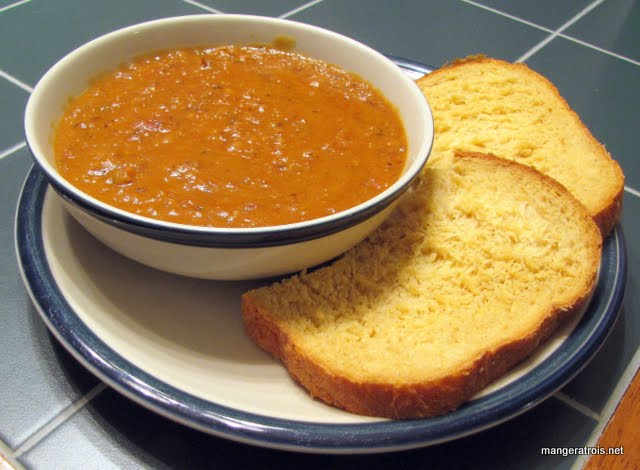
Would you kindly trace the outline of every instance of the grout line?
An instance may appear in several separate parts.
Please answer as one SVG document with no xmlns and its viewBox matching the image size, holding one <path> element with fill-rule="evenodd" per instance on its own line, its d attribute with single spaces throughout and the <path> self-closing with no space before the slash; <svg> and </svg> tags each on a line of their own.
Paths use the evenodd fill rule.
<svg viewBox="0 0 640 470">
<path fill-rule="evenodd" d="M 576 22 L 595 8 L 601 4 L 605 0 L 596 0 L 590 4 L 561 26 L 549 36 L 537 44 L 518 59 L 515 62 L 524 62 L 540 50 L 550 42 L 560 35 L 560 33 Z"/>
<path fill-rule="evenodd" d="M 6 72 L 0 69 L 0 77 L 2 77 L 26 91 L 30 93 L 34 92 L 33 91 L 33 88 L 20 80 L 10 75 Z"/>
<path fill-rule="evenodd" d="M 558 392 L 553 396 L 575 410 L 599 423 L 601 419 L 600 415 L 591 409 L 587 406 L 581 403 L 562 392 Z"/>
<path fill-rule="evenodd" d="M 184 2 L 200 8 L 205 10 L 211 13 L 218 14 L 223 14 L 223 12 L 214 8 L 208 6 L 198 2 L 194 0 L 183 0 Z"/>
<path fill-rule="evenodd" d="M 65 422 L 105 389 L 107 385 L 101 382 L 92 389 L 86 394 L 78 400 L 70 405 L 23 442 L 14 452 L 14 457 L 18 458 L 23 454 L 27 452 L 36 445 L 44 438 L 59 426 Z"/>
<path fill-rule="evenodd" d="M 14 458 L 12 449 L 4 442 L 0 439 L 0 470 L 21 470 L 25 468 Z"/>
<path fill-rule="evenodd" d="M 577 411 L 598 422 L 588 441 L 587 445 L 595 445 L 608 421 L 601 418 L 612 415 L 638 369 L 640 361 L 640 348 L 633 357 L 604 407 L 602 416 L 562 392 L 558 392 L 553 396 Z M 522 62 L 528 59 L 558 36 L 639 66 L 638 62 L 561 33 L 605 0 L 596 0 L 555 31 L 517 17 L 470 0 L 460 0 L 466 3 L 484 9 L 551 34 L 519 58 L 516 62 Z M 100 383 L 78 400 L 70 405 L 26 440 L 14 451 L 14 456 L 18 457 L 28 451 L 36 445 L 51 432 L 70 418 L 106 388 L 106 384 Z M 322 2 L 324 0 L 313 0 L 280 16 L 280 18 L 287 18 Z M 29 92 L 33 91 L 32 87 L 0 70 L 0 76 Z M 0 153 L 0 160 L 25 147 L 27 143 L 23 141 L 11 147 Z M 203 9 L 212 13 L 221 14 L 224 12 L 207 6 L 193 0 L 183 0 L 184 2 Z M 0 8 L 0 13 L 31 1 L 32 0 L 22 0 L 10 5 Z M 640 197 L 640 191 L 625 186 L 624 190 L 635 196 Z"/>
<path fill-rule="evenodd" d="M 576 43 L 586 47 L 611 56 L 630 63 L 636 65 L 640 66 L 640 62 L 625 56 L 616 53 L 579 39 L 560 32 L 570 25 L 568 24 L 564 25 L 554 33 L 553 30 L 538 24 L 529 21 L 502 11 L 476 2 L 472 0 L 460 0 L 463 2 L 499 15 L 529 26 L 534 28 L 554 34 L 554 37 L 562 37 L 562 38 Z M 593 9 L 598 4 L 594 4 L 585 8 L 589 10 Z M 584 11 L 579 13 L 580 17 L 587 13 L 589 11 Z M 547 38 L 545 44 L 549 42 L 552 39 Z M 575 22 L 579 17 L 569 21 Z M 522 62 L 522 57 L 517 61 Z"/>
<path fill-rule="evenodd" d="M 26 146 L 26 143 L 27 142 L 23 141 L 1 152 L 0 153 L 0 160 L 6 157 L 23 148 Z"/>
<path fill-rule="evenodd" d="M 544 31 L 550 33 L 555 32 L 551 29 L 518 17 L 502 11 L 474 1 L 470 0 L 460 0 L 463 2 L 474 6 L 491 12 L 510 19 Z"/>
<path fill-rule="evenodd" d="M 14 3 L 0 8 L 0 13 L 18 6 L 28 2 L 32 0 L 21 0 L 19 1 Z"/>
<path fill-rule="evenodd" d="M 627 186 L 624 186 L 624 190 L 631 194 L 635 196 L 640 197 L 640 191 L 637 190 Z"/>
<path fill-rule="evenodd" d="M 596 446 L 598 441 L 603 433 L 605 429 L 623 398 L 633 379 L 640 368 L 640 348 L 638 348 L 626 368 L 619 381 L 606 402 L 600 415 L 601 419 L 590 435 L 585 445 L 587 447 L 592 447 Z M 586 462 L 588 456 L 584 455 L 579 455 L 571 469 L 581 469 Z"/>
<path fill-rule="evenodd" d="M 279 18 L 284 19 L 294 15 L 315 5 L 322 2 L 324 0 L 313 0 L 296 8 L 285 13 L 279 16 Z"/>
<path fill-rule="evenodd" d="M 608 50 L 602 48 L 579 39 L 563 34 L 558 35 L 563 38 L 579 44 L 597 51 L 611 56 L 636 65 L 640 65 L 640 62 L 627 57 Z"/>
</svg>

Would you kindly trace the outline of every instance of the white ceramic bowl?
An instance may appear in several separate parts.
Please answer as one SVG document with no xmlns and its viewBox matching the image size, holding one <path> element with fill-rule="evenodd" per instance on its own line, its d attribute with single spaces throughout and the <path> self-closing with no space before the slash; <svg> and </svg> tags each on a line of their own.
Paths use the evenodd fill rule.
<svg viewBox="0 0 640 470">
<path fill-rule="evenodd" d="M 426 162 L 433 141 L 433 120 L 428 104 L 417 86 L 389 59 L 361 43 L 327 30 L 286 20 L 243 15 L 196 15 L 158 20 L 125 28 L 98 38 L 78 48 L 56 63 L 39 81 L 28 102 L 25 117 L 26 139 L 36 163 L 47 176 L 52 186 L 74 218 L 91 233 L 114 250 L 141 263 L 169 272 L 208 279 L 233 280 L 267 277 L 298 271 L 332 259 L 359 242 L 381 223 L 390 212 L 400 195 L 408 189 Z M 323 218 L 287 225 L 257 228 L 213 228 L 176 224 L 139 216 L 108 205 L 89 196 L 67 182 L 56 170 L 52 145 L 52 131 L 69 99 L 86 88 L 91 78 L 145 52 L 183 46 L 236 44 L 270 42 L 282 35 L 294 38 L 296 51 L 332 63 L 359 74 L 378 88 L 398 109 L 406 130 L 408 142 L 408 159 L 402 176 L 393 185 L 377 196 L 355 207 Z"/>
</svg>

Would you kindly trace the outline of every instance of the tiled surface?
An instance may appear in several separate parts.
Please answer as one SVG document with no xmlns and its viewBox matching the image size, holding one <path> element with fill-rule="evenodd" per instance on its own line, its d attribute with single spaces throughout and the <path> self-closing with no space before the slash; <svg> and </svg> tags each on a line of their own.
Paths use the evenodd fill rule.
<svg viewBox="0 0 640 470">
<path fill-rule="evenodd" d="M 0 156 L 0 276 L 0 440 L 12 453 L 8 456 L 28 468 L 241 468 L 259 466 L 326 468 L 381 468 L 413 465 L 434 468 L 571 468 L 576 459 L 540 455 L 540 447 L 583 446 L 598 436 L 591 435 L 615 404 L 611 396 L 621 380 L 637 367 L 640 338 L 640 195 L 640 164 L 637 157 L 640 99 L 637 88 L 640 83 L 640 16 L 637 3 L 631 0 L 584 1 L 431 0 L 420 2 L 409 1 L 326 0 L 307 3 L 299 0 L 258 1 L 242 0 L 118 0 L 109 2 L 94 0 L 33 0 L 26 2 L 0 0 Z M 530 66 L 548 76 L 624 168 L 627 179 L 622 223 L 629 253 L 628 287 L 619 322 L 594 360 L 560 394 L 516 419 L 475 436 L 426 449 L 385 455 L 336 457 L 301 455 L 249 447 L 206 435 L 163 419 L 106 388 L 84 406 L 79 406 L 98 382 L 58 345 L 37 316 L 20 281 L 13 248 L 13 217 L 20 186 L 30 164 L 27 148 L 7 151 L 23 141 L 22 116 L 28 92 L 49 65 L 78 45 L 102 33 L 141 21 L 175 15 L 204 13 L 212 9 L 224 12 L 274 15 L 291 14 L 290 19 L 312 23 L 350 35 L 383 52 L 437 66 L 453 58 L 479 52 L 513 61 L 524 56 Z M 561 34 L 537 49 L 553 30 L 570 23 Z"/>
<path fill-rule="evenodd" d="M 478 436 L 434 447 L 381 455 L 368 455 L 341 457 L 300 454 L 249 447 L 241 444 L 226 442 L 170 422 L 132 403 L 111 390 L 107 390 L 62 426 L 49 435 L 36 447 L 25 454 L 21 460 L 31 468 L 47 468 L 54 463 L 59 468 L 80 468 L 87 462 L 101 462 L 100 469 L 137 468 L 224 468 L 235 469 L 254 468 L 259 463 L 259 468 L 348 469 L 395 468 L 413 468 L 446 469 L 471 468 L 476 469 L 517 468 L 527 454 L 526 469 L 570 468 L 571 461 L 562 457 L 540 456 L 539 446 L 551 447 L 556 445 L 561 436 L 568 436 L 564 444 L 578 447 L 586 438 L 594 421 L 573 410 L 569 410 L 557 399 L 550 399 L 530 413 L 521 416 L 499 428 L 489 430 Z M 82 453 L 71 453 L 65 444 L 71 442 L 83 449 Z M 472 468 L 468 466 L 472 455 L 475 463 Z M 495 446 L 496 439 L 500 441 L 499 452 Z"/>
<path fill-rule="evenodd" d="M 0 0 L 0 9 L 6 8 L 6 7 L 18 2 L 15 1 L 17 0 Z"/>
<path fill-rule="evenodd" d="M 628 265 L 628 277 L 624 303 L 619 320 L 599 353 L 580 375 L 564 388 L 564 392 L 571 397 L 586 405 L 598 414 L 602 412 L 608 398 L 608 392 L 614 388 L 620 377 L 638 349 L 640 330 L 640 257 L 638 238 L 640 231 L 640 220 L 636 214 L 640 214 L 640 197 L 626 193 L 623 203 L 624 209 L 622 221 L 626 236 L 629 256 Z"/>
<path fill-rule="evenodd" d="M 226 13 L 235 14 L 246 14 L 270 16 L 281 16 L 301 6 L 304 2 L 297 0 L 274 0 L 261 2 L 248 0 L 201 0 L 198 3 Z"/>
<path fill-rule="evenodd" d="M 454 58 L 480 53 L 507 60 L 516 60 L 522 53 L 547 36 L 545 32 L 513 21 L 480 8 L 457 1 L 414 2 L 407 0 L 381 0 L 375 2 L 375 9 L 368 0 L 326 0 L 296 15 L 292 19 L 314 24 L 354 37 L 384 53 L 414 60 L 437 67 Z M 500 38 L 510 38 L 506 42 Z"/>
<path fill-rule="evenodd" d="M 16 143 L 16 138 L 22 140 L 21 136 L 22 132 L 23 111 L 29 95 L 26 91 L 5 80 L 0 80 L 0 103 L 2 103 L 2 117 L 0 129 L 0 152 Z"/>
<path fill-rule="evenodd" d="M 47 69 L 66 54 L 91 39 L 116 29 L 144 21 L 173 16 L 202 13 L 202 10 L 185 2 L 172 0 L 121 0 L 97 1 L 58 0 L 54 2 L 46 0 L 32 0 L 27 3 L 5 11 L 0 16 L 0 68 L 25 83 L 34 86 Z"/>
<path fill-rule="evenodd" d="M 566 30 L 565 33 L 570 36 L 623 56 L 636 62 L 640 61 L 640 4 L 634 0 L 610 0 L 601 4 L 589 15 Z"/>
<path fill-rule="evenodd" d="M 638 151 L 635 139 L 628 137 L 637 134 L 640 104 L 640 94 L 638 90 L 640 83 L 640 66 L 588 48 L 563 38 L 557 38 L 526 62 L 532 67 L 552 80 L 572 107 L 594 134 L 607 148 L 614 158 L 620 162 L 626 177 L 626 184 L 640 190 L 640 163 L 637 157 Z"/>
<path fill-rule="evenodd" d="M 0 173 L 2 177 L 0 188 L 0 267 L 0 300 L 0 329 L 2 336 L 0 343 L 0 419 L 0 439 L 12 448 L 16 448 L 36 430 L 44 425 L 86 392 L 98 381 L 86 371 L 53 339 L 33 308 L 20 278 L 14 253 L 13 224 L 14 210 L 24 176 L 31 163 L 27 149 L 22 149 L 0 161 Z"/>
<path fill-rule="evenodd" d="M 593 2 L 589 0 L 585 0 L 567 1 L 559 2 L 555 0 L 540 0 L 528 2 L 524 1 L 500 0 L 479 0 L 477 3 L 500 12 L 535 24 L 539 26 L 555 30 L 586 8 Z"/>
</svg>

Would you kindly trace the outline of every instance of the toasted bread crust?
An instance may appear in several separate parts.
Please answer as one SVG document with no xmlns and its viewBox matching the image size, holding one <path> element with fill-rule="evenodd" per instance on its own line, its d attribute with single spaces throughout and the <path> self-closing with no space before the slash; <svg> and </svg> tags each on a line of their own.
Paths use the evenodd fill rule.
<svg viewBox="0 0 640 470">
<path fill-rule="evenodd" d="M 456 409 L 490 383 L 502 376 L 517 364 L 529 356 L 547 339 L 554 333 L 560 324 L 584 308 L 595 285 L 597 268 L 600 259 L 602 239 L 600 233 L 584 208 L 562 185 L 533 168 L 493 156 L 471 152 L 459 152 L 454 158 L 460 161 L 473 160 L 488 162 L 488 169 L 512 172 L 517 177 L 527 175 L 538 180 L 551 191 L 566 199 L 578 216 L 579 223 L 585 227 L 585 245 L 589 247 L 587 264 L 592 267 L 580 283 L 575 295 L 541 314 L 538 323 L 524 335 L 507 340 L 475 357 L 469 357 L 465 367 L 447 375 L 423 381 L 395 383 L 391 381 L 377 381 L 357 380 L 345 374 L 334 371 L 310 357 L 283 328 L 252 290 L 242 295 L 242 318 L 247 332 L 256 344 L 284 363 L 293 378 L 303 386 L 313 396 L 325 402 L 353 413 L 397 419 L 419 418 L 441 415 Z"/>
<path fill-rule="evenodd" d="M 505 344 L 493 351 L 488 351 L 472 363 L 468 369 L 454 376 L 449 376 L 434 382 L 396 385 L 384 383 L 355 382 L 346 377 L 334 374 L 307 357 L 256 303 L 249 293 L 242 296 L 242 317 L 247 333 L 257 345 L 284 363 L 292 377 L 306 389 L 312 397 L 322 400 L 326 403 L 356 414 L 394 419 L 409 419 L 439 416 L 455 410 L 489 384 L 502 376 L 533 353 L 538 346 L 551 336 L 561 324 L 583 308 L 588 300 L 590 291 L 571 306 L 556 309 L 542 321 L 538 328 L 525 338 Z"/>
<path fill-rule="evenodd" d="M 542 85 L 555 96 L 555 106 L 562 108 L 581 131 L 585 140 L 593 150 L 593 156 L 606 164 L 611 169 L 611 176 L 607 182 L 608 190 L 596 204 L 585 204 L 594 220 L 600 229 L 602 236 L 606 237 L 612 230 L 620 219 L 624 189 L 624 175 L 619 165 L 610 155 L 603 144 L 598 141 L 563 97 L 556 86 L 549 80 L 531 69 L 525 63 L 512 63 L 480 55 L 476 55 L 457 59 L 415 81 L 425 93 L 428 100 L 430 95 L 429 84 L 447 76 L 452 70 L 484 64 L 516 70 L 521 73 L 534 83 Z M 503 155 L 496 149 L 487 148 L 486 151 L 507 159 L 513 159 L 528 166 L 526 159 L 519 159 L 512 155 Z M 574 191 L 574 195 L 582 202 L 579 192 Z M 557 155 L 558 159 L 563 159 L 564 155 Z M 580 179 L 580 174 L 574 176 Z M 436 113 L 435 120 L 439 119 Z M 470 150 L 462 148 L 457 150 Z M 577 186 L 581 186 L 579 180 Z M 567 186 L 566 182 L 560 181 Z"/>
<path fill-rule="evenodd" d="M 620 219 L 622 211 L 622 204 L 624 192 L 624 178 L 620 183 L 621 189 L 617 191 L 611 200 L 598 211 L 592 215 L 593 220 L 599 228 L 602 236 L 604 238 L 609 235 L 618 223 Z"/>
</svg>

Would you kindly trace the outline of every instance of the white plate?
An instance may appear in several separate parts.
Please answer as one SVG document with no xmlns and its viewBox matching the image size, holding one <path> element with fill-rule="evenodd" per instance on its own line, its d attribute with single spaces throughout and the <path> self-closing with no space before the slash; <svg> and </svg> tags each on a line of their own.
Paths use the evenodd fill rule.
<svg viewBox="0 0 640 470">
<path fill-rule="evenodd" d="M 377 452 L 417 447 L 458 438 L 498 424 L 532 407 L 562 386 L 584 366 L 605 339 L 619 312 L 625 280 L 626 262 L 622 233 L 619 228 L 606 240 L 597 288 L 584 314 L 558 332 L 535 356 L 453 413 L 439 418 L 403 421 L 393 421 L 352 415 L 314 400 L 292 380 L 284 368 L 247 339 L 239 314 L 241 292 L 257 286 L 259 282 L 213 282 L 175 276 L 142 266 L 107 249 L 75 223 L 39 171 L 33 168 L 25 183 L 18 208 L 16 227 L 17 250 L 23 276 L 34 302 L 51 331 L 77 359 L 108 384 L 143 405 L 184 424 L 230 439 L 269 447 L 312 452 Z M 400 65 L 418 75 L 427 71 L 425 67 L 397 59 Z"/>
</svg>

